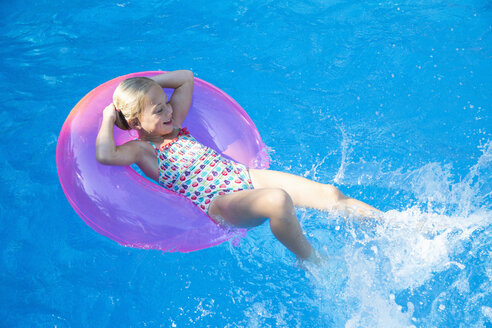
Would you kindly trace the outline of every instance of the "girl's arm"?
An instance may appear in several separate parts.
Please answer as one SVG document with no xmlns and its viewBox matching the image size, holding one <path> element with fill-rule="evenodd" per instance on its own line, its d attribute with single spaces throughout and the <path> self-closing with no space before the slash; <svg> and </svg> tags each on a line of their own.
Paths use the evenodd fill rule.
<svg viewBox="0 0 492 328">
<path fill-rule="evenodd" d="M 170 100 L 170 104 L 173 110 L 173 116 L 174 126 L 181 127 L 182 123 L 186 117 L 190 108 L 192 99 L 194 78 L 192 72 L 188 70 L 179 70 L 150 77 L 155 81 L 163 88 L 171 88 L 175 89 Z"/>
<path fill-rule="evenodd" d="M 142 153 L 143 153 L 138 141 L 134 140 L 117 147 L 115 144 L 113 136 L 113 130 L 116 117 L 116 111 L 114 105 L 110 103 L 104 110 L 102 123 L 96 141 L 96 158 L 98 162 L 107 165 L 115 165 L 124 166 L 139 162 L 142 157 Z"/>
</svg>

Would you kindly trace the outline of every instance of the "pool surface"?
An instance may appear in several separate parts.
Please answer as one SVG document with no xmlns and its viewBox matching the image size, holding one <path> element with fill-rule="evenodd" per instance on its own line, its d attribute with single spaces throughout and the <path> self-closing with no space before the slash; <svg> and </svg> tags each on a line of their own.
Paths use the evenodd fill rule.
<svg viewBox="0 0 492 328">
<path fill-rule="evenodd" d="M 492 278 L 491 239 L 492 152 L 490 111 L 492 83 L 492 7 L 489 1 L 215 1 L 86 1 L 14 1 L 1 3 L 0 76 L 4 137 L 1 148 L 0 204 L 0 321 L 7 327 L 492 327 Z M 297 214 L 309 241 L 329 257 L 329 263 L 317 268 L 300 268 L 294 257 L 272 236 L 267 223 L 250 231 L 237 247 L 232 241 L 193 253 L 167 253 L 123 247 L 90 229 L 69 205 L 59 183 L 55 162 L 56 140 L 68 113 L 85 94 L 107 80 L 134 71 L 187 69 L 231 95 L 252 118 L 270 152 L 271 169 L 285 171 L 339 187 L 345 194 L 362 200 L 386 212 L 382 222 L 361 221 L 331 213 L 299 208 Z"/>
</svg>

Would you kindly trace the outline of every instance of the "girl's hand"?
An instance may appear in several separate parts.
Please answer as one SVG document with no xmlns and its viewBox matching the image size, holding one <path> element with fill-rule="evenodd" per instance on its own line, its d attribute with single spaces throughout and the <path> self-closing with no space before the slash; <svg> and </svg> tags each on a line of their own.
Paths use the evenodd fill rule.
<svg viewBox="0 0 492 328">
<path fill-rule="evenodd" d="M 117 114 L 118 114 L 115 107 L 113 103 L 112 103 L 106 107 L 103 112 L 103 120 L 109 120 L 114 126 L 114 122 L 115 124 Z"/>
<path fill-rule="evenodd" d="M 171 88 L 175 89 L 169 101 L 173 112 L 172 116 L 174 125 L 177 127 L 181 127 L 189 111 L 191 104 L 193 92 L 194 78 L 192 72 L 187 70 L 179 70 L 154 76 L 151 78 L 164 88 Z"/>
</svg>

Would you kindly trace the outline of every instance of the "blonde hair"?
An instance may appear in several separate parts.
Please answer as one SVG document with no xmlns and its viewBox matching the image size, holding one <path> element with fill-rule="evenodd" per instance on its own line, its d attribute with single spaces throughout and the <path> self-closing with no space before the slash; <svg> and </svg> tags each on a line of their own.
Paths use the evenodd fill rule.
<svg viewBox="0 0 492 328">
<path fill-rule="evenodd" d="M 115 123 L 120 129 L 127 130 L 131 129 L 130 124 L 138 122 L 138 119 L 144 108 L 146 100 L 145 96 L 152 87 L 153 86 L 160 86 L 153 80 L 146 77 L 133 77 L 125 80 L 120 83 L 114 92 L 113 97 L 113 103 L 119 112 Z"/>
</svg>

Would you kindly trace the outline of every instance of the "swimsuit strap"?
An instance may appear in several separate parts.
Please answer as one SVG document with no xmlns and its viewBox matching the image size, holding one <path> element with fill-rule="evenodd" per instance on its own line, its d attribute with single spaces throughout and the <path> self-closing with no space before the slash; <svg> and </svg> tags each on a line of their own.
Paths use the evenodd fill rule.
<svg viewBox="0 0 492 328">
<path fill-rule="evenodd" d="M 152 146 L 153 147 L 155 152 L 158 154 L 159 152 L 158 148 L 150 141 L 148 141 Z"/>
<path fill-rule="evenodd" d="M 188 128 L 184 127 L 182 128 L 181 128 L 179 133 L 178 136 L 181 135 L 188 135 L 191 133 L 186 129 Z"/>
<path fill-rule="evenodd" d="M 163 146 L 158 150 L 163 151 L 167 149 L 173 144 L 177 141 L 179 140 L 180 136 L 189 135 L 190 135 L 190 133 L 187 129 L 186 127 L 182 127 L 184 128 L 179 128 L 179 131 L 176 137 L 173 139 L 167 144 Z"/>
</svg>

